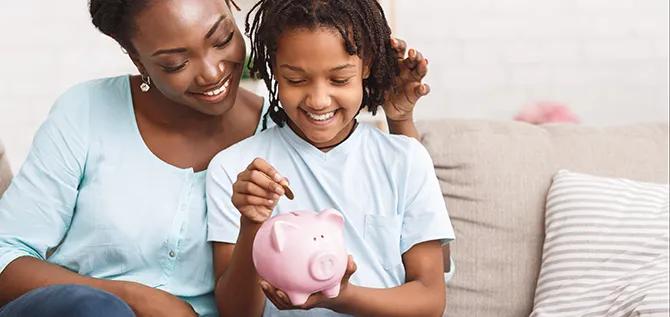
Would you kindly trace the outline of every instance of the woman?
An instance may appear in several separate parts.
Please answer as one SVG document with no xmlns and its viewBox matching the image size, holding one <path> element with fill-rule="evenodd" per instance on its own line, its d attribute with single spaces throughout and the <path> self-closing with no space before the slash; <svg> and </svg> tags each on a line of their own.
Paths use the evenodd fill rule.
<svg viewBox="0 0 670 317">
<path fill-rule="evenodd" d="M 95 80 L 75 86 L 58 99 L 46 121 L 37 133 L 29 157 L 0 202 L 0 306 L 0 316 L 133 316 L 175 316 L 216 315 L 213 293 L 214 286 L 211 247 L 206 241 L 206 212 L 204 194 L 204 174 L 210 159 L 221 150 L 261 130 L 267 103 L 264 99 L 238 87 L 246 54 L 243 38 L 233 19 L 230 3 L 224 0 L 201 1 L 197 0 L 155 1 L 90 0 L 90 11 L 94 25 L 121 44 L 137 67 L 142 76 L 125 76 Z M 403 62 L 403 70 L 396 81 L 396 90 L 385 108 L 391 132 L 416 135 L 412 120 L 412 110 L 417 99 L 428 92 L 428 87 L 420 83 L 426 71 L 427 62 L 416 52 Z M 403 43 L 395 43 L 400 55 L 404 53 Z"/>
</svg>

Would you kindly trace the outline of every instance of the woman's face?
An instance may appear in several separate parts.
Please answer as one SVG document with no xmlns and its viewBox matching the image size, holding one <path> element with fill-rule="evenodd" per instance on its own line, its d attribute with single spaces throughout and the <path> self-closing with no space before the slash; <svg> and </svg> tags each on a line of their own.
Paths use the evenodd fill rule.
<svg viewBox="0 0 670 317">
<path fill-rule="evenodd" d="M 152 88 L 157 89 L 170 100 L 189 107 L 199 112 L 210 115 L 219 115 L 230 109 L 234 104 L 245 60 L 245 46 L 244 41 L 230 10 L 223 0 L 173 0 L 169 1 L 154 1 L 136 17 L 136 32 L 131 40 L 136 52 L 130 56 L 138 67 L 151 77 Z"/>
</svg>

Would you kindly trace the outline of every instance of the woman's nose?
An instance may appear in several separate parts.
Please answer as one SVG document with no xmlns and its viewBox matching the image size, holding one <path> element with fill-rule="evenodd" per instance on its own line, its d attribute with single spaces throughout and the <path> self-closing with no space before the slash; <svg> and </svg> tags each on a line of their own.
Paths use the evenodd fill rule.
<svg viewBox="0 0 670 317">
<path fill-rule="evenodd" d="M 221 61 L 203 61 L 200 73 L 196 79 L 196 83 L 200 86 L 206 87 L 218 84 L 223 79 L 225 67 L 224 63 Z"/>
</svg>

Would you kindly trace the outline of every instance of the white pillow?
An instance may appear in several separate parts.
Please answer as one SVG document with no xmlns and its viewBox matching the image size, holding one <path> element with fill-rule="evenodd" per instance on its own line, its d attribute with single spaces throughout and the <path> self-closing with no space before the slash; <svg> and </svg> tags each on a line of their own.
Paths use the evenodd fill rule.
<svg viewBox="0 0 670 317">
<path fill-rule="evenodd" d="M 556 173 L 547 198 L 545 224 L 545 237 L 541 268 L 535 293 L 534 309 L 530 317 L 579 316 L 667 316 L 670 311 L 668 302 L 669 270 L 668 254 L 669 240 L 668 185 L 644 183 L 621 179 L 604 178 L 564 171 Z"/>
</svg>

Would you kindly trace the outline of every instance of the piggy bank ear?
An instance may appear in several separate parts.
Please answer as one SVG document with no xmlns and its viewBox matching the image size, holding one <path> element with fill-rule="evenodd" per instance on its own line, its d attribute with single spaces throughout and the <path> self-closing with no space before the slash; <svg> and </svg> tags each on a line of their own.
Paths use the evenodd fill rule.
<svg viewBox="0 0 670 317">
<path fill-rule="evenodd" d="M 272 238 L 272 244 L 275 250 L 282 252 L 285 248 L 285 247 L 288 242 L 288 233 L 293 230 L 297 230 L 298 228 L 296 225 L 285 221 L 278 220 L 273 224 L 272 229 L 271 240 Z"/>
<path fill-rule="evenodd" d="M 344 219 L 340 212 L 336 210 L 332 209 L 325 209 L 320 212 L 320 213 L 318 217 L 326 220 L 329 222 L 335 223 L 341 229 L 344 225 Z"/>
</svg>

